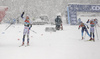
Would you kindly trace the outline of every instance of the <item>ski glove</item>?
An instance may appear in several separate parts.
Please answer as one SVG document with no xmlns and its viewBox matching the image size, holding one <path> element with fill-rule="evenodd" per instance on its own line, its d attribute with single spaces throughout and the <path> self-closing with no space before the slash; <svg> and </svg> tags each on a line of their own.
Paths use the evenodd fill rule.
<svg viewBox="0 0 100 59">
<path fill-rule="evenodd" d="M 80 29 L 80 27 L 77 28 Z"/>
<path fill-rule="evenodd" d="M 89 23 L 89 19 L 88 21 L 85 23 Z"/>
<path fill-rule="evenodd" d="M 89 29 L 88 25 L 87 28 Z"/>
<path fill-rule="evenodd" d="M 31 28 L 32 27 L 29 27 L 29 31 Z"/>
<path fill-rule="evenodd" d="M 29 30 L 31 29 L 32 25 L 30 25 Z"/>
</svg>

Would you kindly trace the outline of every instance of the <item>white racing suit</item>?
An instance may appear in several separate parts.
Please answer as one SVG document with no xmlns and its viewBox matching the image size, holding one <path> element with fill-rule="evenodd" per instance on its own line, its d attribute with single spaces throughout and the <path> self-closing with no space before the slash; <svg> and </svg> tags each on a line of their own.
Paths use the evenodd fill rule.
<svg viewBox="0 0 100 59">
<path fill-rule="evenodd" d="M 93 34 L 93 39 L 95 37 L 94 32 L 94 27 L 90 27 L 90 35 L 91 39 Z"/>
<path fill-rule="evenodd" d="M 93 40 L 94 40 L 95 36 L 94 31 L 95 31 L 95 27 L 97 23 L 97 21 L 91 20 L 92 21 L 87 21 L 87 23 L 90 23 L 90 40 Z M 91 24 L 91 22 L 92 22 L 92 23 Z M 93 39 L 92 39 L 92 38 L 93 38 Z"/>
<path fill-rule="evenodd" d="M 23 35 L 23 45 L 25 40 L 25 35 L 27 35 L 27 43 L 29 43 L 29 35 L 30 29 L 32 26 L 31 22 L 29 21 L 31 20 L 25 20 L 23 17 L 24 22 L 24 26 Z"/>
</svg>

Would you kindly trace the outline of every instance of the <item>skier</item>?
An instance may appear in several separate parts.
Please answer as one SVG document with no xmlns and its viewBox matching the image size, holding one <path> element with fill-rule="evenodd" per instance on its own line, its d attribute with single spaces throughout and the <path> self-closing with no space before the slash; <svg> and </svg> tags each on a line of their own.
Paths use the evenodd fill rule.
<svg viewBox="0 0 100 59">
<path fill-rule="evenodd" d="M 78 28 L 79 30 L 81 26 L 82 28 L 81 32 L 82 34 L 82 41 L 84 39 L 83 35 L 84 31 L 87 33 L 90 38 L 90 35 L 87 29 L 88 27 L 89 30 L 89 27 L 87 25 L 82 22 L 81 22 Z M 86 25 L 87 27 L 86 29 Z"/>
<path fill-rule="evenodd" d="M 55 20 L 56 28 L 56 30 L 60 30 L 60 26 L 62 26 L 62 22 L 61 17 L 59 14 Z"/>
<path fill-rule="evenodd" d="M 26 16 L 26 18 L 23 17 L 24 13 L 24 11 L 21 16 L 21 17 L 24 21 L 24 29 L 23 34 L 23 38 L 22 47 L 24 45 L 25 37 L 26 33 L 27 35 L 27 44 L 29 47 L 29 32 L 32 26 L 31 22 L 30 21 L 29 16 Z"/>
<path fill-rule="evenodd" d="M 98 22 L 97 23 L 97 19 L 91 19 L 93 20 L 88 20 L 87 23 L 90 23 L 90 40 L 89 41 L 93 40 L 94 41 L 95 41 L 94 37 L 95 39 L 95 34 L 94 33 L 95 27 Z M 93 35 L 93 39 L 92 37 Z"/>
</svg>

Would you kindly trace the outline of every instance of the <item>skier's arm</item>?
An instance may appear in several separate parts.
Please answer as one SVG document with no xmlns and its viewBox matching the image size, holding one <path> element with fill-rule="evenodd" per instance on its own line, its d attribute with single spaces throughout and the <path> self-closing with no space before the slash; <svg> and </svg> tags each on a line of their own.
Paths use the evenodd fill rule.
<svg viewBox="0 0 100 59">
<path fill-rule="evenodd" d="M 97 21 L 96 22 L 97 26 L 100 27 Z"/>
<path fill-rule="evenodd" d="M 21 17 L 25 22 L 25 18 L 23 16 L 25 12 L 24 11 L 21 15 Z"/>
<path fill-rule="evenodd" d="M 24 15 L 24 11 L 21 15 L 21 18 L 25 18 L 22 16 Z"/>
<path fill-rule="evenodd" d="M 85 23 L 89 23 L 90 21 L 89 20 Z"/>
<path fill-rule="evenodd" d="M 29 29 L 30 30 L 32 26 L 32 25 L 31 23 Z"/>
<path fill-rule="evenodd" d="M 87 24 L 83 24 L 88 28 L 89 29 L 88 25 Z"/>
<path fill-rule="evenodd" d="M 98 27 L 100 27 L 98 23 L 97 22 Z"/>
<path fill-rule="evenodd" d="M 32 22 L 30 20 L 30 25 L 29 30 L 30 30 L 32 26 Z"/>
<path fill-rule="evenodd" d="M 81 25 L 79 25 L 78 29 L 80 29 Z"/>
</svg>

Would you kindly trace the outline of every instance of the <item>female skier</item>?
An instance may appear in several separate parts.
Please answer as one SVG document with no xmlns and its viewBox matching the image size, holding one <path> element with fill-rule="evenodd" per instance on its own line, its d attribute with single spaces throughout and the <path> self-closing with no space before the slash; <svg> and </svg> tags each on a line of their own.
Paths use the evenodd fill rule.
<svg viewBox="0 0 100 59">
<path fill-rule="evenodd" d="M 88 20 L 87 23 L 90 23 L 90 40 L 89 41 L 93 40 L 94 41 L 95 41 L 94 37 L 95 39 L 95 34 L 94 33 L 95 27 L 98 22 L 97 23 L 97 19 L 91 19 L 93 20 Z M 92 38 L 92 36 L 93 36 L 93 37 Z"/>
<path fill-rule="evenodd" d="M 89 27 L 87 25 L 82 22 L 81 22 L 78 29 L 80 29 L 81 26 L 82 28 L 81 32 L 82 34 L 82 41 L 84 39 L 83 36 L 84 30 L 88 35 L 90 38 L 90 35 L 87 29 L 88 27 L 89 30 Z M 86 29 L 86 25 L 87 27 Z"/>
<path fill-rule="evenodd" d="M 27 33 L 27 44 L 29 47 L 29 30 L 31 29 L 32 25 L 28 16 L 26 16 L 26 18 L 23 17 L 24 13 L 24 11 L 21 16 L 21 17 L 24 21 L 24 27 L 23 36 L 22 47 L 24 44 L 25 40 L 25 36 Z"/>
</svg>

